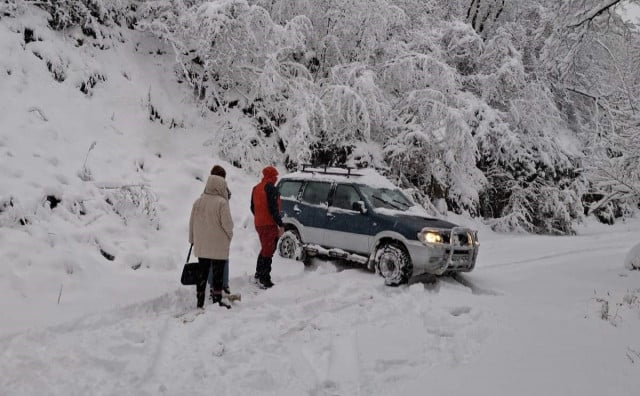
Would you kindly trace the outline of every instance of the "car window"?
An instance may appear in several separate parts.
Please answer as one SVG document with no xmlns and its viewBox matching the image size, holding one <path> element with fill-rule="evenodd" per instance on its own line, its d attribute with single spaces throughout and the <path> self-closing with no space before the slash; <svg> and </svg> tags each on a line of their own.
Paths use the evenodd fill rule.
<svg viewBox="0 0 640 396">
<path fill-rule="evenodd" d="M 302 185 L 302 181 L 282 181 L 279 185 L 279 191 L 282 198 L 293 198 L 293 199 L 297 198 L 299 192 Z"/>
<path fill-rule="evenodd" d="M 357 191 L 353 186 L 349 185 L 344 185 L 342 184 L 337 186 L 334 195 L 332 205 L 333 207 L 350 210 L 354 210 L 353 205 L 356 202 L 361 200 L 361 199 Z"/>
<path fill-rule="evenodd" d="M 305 187 L 303 192 L 302 201 L 311 204 L 322 204 L 327 202 L 330 190 L 331 190 L 331 184 L 324 182 L 308 182 Z"/>
</svg>

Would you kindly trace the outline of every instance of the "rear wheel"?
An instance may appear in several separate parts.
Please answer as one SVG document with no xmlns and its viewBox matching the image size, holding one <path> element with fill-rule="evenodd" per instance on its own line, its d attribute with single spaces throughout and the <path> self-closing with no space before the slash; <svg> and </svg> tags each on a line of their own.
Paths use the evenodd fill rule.
<svg viewBox="0 0 640 396">
<path fill-rule="evenodd" d="M 282 257 L 301 261 L 305 261 L 305 256 L 304 248 L 297 230 L 291 229 L 284 232 L 280 239 L 278 249 L 279 255 Z"/>
<path fill-rule="evenodd" d="M 412 274 L 413 266 L 408 252 L 401 246 L 395 243 L 385 243 L 376 250 L 375 257 L 375 267 L 378 274 L 384 278 L 386 286 L 396 286 L 407 283 Z"/>
</svg>

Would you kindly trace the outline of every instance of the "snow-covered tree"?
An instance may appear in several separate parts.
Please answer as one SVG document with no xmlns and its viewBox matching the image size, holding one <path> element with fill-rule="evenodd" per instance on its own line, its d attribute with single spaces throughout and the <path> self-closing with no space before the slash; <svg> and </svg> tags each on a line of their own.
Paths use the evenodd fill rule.
<svg viewBox="0 0 640 396">
<path fill-rule="evenodd" d="M 495 228 L 569 234 L 583 212 L 582 203 L 589 196 L 602 200 L 589 206 L 591 211 L 625 200 L 627 207 L 634 207 L 631 198 L 636 175 L 632 164 L 636 157 L 638 74 L 634 66 L 639 52 L 631 32 L 612 11 L 621 2 L 613 0 L 574 0 L 560 3 L 549 0 L 518 1 L 486 0 L 319 0 L 314 2 L 285 0 L 159 0 L 143 2 L 138 26 L 158 34 L 173 44 L 182 78 L 190 82 L 205 109 L 229 111 L 236 108 L 251 119 L 252 132 L 236 126 L 226 135 L 223 151 L 232 161 L 252 163 L 265 154 L 271 162 L 275 153 L 281 153 L 287 166 L 312 161 L 387 165 L 396 172 L 405 187 L 413 188 L 427 204 L 444 199 L 449 209 L 495 219 Z M 247 144 L 247 149 L 235 149 L 232 136 Z"/>
<path fill-rule="evenodd" d="M 638 32 L 626 25 L 615 10 L 624 2 L 613 0 L 584 0 L 566 2 L 559 6 L 559 13 L 555 23 L 556 29 L 548 34 L 541 55 L 541 64 L 547 68 L 559 101 L 565 106 L 569 124 L 584 141 L 586 158 L 583 165 L 591 186 L 590 192 L 585 197 L 590 213 L 596 214 L 604 221 L 613 222 L 615 217 L 623 216 L 638 208 L 638 193 L 633 191 L 637 185 L 638 171 L 636 166 L 630 164 L 636 161 L 638 147 L 633 138 L 638 132 L 637 120 L 640 92 L 638 83 L 639 75 L 637 70 Z"/>
</svg>

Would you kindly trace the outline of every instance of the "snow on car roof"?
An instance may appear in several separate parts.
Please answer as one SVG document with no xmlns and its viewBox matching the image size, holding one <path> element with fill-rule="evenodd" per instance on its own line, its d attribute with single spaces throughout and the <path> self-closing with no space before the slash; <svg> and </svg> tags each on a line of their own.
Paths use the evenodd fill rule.
<svg viewBox="0 0 640 396">
<path fill-rule="evenodd" d="M 328 167 L 326 168 L 307 168 L 303 171 L 298 171 L 291 173 L 282 176 L 282 179 L 299 179 L 335 182 L 345 182 L 362 184 L 378 188 L 398 188 L 392 182 L 380 174 L 374 168 L 351 169 L 351 173 L 349 176 L 347 169 Z"/>
</svg>

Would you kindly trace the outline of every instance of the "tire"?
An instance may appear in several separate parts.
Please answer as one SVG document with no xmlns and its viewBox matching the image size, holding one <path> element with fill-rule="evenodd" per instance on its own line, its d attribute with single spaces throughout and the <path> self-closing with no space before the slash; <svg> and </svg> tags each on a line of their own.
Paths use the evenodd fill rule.
<svg viewBox="0 0 640 396">
<path fill-rule="evenodd" d="M 304 247 L 298 233 L 295 229 L 291 229 L 284 232 L 279 241 L 278 250 L 279 255 L 282 257 L 300 261 L 304 261 L 306 257 L 304 250 Z"/>
<path fill-rule="evenodd" d="M 400 245 L 392 243 L 385 243 L 376 250 L 375 257 L 375 268 L 377 273 L 383 277 L 387 286 L 398 286 L 407 283 L 412 276 L 413 266 L 408 252 Z"/>
</svg>

